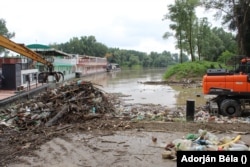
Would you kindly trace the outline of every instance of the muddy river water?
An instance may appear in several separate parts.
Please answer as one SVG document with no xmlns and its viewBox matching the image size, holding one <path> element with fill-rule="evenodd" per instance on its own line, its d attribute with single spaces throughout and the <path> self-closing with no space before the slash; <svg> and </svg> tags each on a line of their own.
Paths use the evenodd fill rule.
<svg viewBox="0 0 250 167">
<path fill-rule="evenodd" d="M 144 84 L 141 82 L 152 81 L 162 81 L 164 73 L 167 70 L 164 68 L 152 69 L 128 70 L 124 70 L 107 73 L 102 73 L 82 78 L 84 79 L 102 85 L 101 89 L 109 93 L 121 93 L 125 95 L 124 100 L 128 103 L 136 103 L 159 104 L 170 107 L 174 107 L 180 105 L 185 105 L 187 100 L 195 100 L 196 105 L 200 105 L 205 104 L 205 100 L 201 95 L 201 88 L 183 88 L 179 86 L 159 85 L 154 85 Z"/>
<path fill-rule="evenodd" d="M 139 70 L 124 70 L 107 73 L 97 74 L 93 76 L 85 77 L 84 79 L 90 80 L 99 84 L 103 86 L 102 89 L 110 93 L 122 93 L 128 97 L 124 97 L 125 101 L 131 103 L 149 103 L 165 105 L 170 106 L 174 106 L 176 102 L 176 98 L 175 97 L 178 92 L 173 89 L 167 85 L 151 85 L 143 84 L 140 82 L 151 81 L 161 81 L 164 73 L 167 69 L 143 69 Z"/>
</svg>

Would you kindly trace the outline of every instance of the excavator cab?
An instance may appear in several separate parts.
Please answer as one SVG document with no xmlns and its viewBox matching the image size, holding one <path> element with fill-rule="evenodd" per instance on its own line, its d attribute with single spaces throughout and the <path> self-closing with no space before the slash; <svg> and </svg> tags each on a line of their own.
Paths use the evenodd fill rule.
<svg viewBox="0 0 250 167">
<path fill-rule="evenodd" d="M 250 58 L 245 58 L 241 59 L 238 69 L 239 69 L 239 72 L 246 74 L 250 74 Z"/>
<path fill-rule="evenodd" d="M 242 74 L 250 74 L 250 59 L 249 57 L 241 56 L 234 56 L 226 62 L 226 66 L 227 65 L 229 69 L 228 71 L 230 71 L 230 74 L 237 74 L 241 73 Z"/>
</svg>

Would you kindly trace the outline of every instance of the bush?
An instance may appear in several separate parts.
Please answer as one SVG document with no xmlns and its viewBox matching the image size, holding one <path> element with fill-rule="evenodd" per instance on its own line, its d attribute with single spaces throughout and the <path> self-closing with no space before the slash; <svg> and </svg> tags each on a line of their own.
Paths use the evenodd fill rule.
<svg viewBox="0 0 250 167">
<path fill-rule="evenodd" d="M 219 68 L 219 63 L 206 61 L 197 61 L 193 62 L 186 62 L 181 64 L 177 64 L 169 67 L 164 74 L 163 78 L 166 80 L 169 79 L 176 79 L 193 78 L 199 78 L 199 79 L 205 75 L 207 70 L 208 69 L 215 68 Z M 225 65 L 222 66 L 225 67 Z"/>
</svg>

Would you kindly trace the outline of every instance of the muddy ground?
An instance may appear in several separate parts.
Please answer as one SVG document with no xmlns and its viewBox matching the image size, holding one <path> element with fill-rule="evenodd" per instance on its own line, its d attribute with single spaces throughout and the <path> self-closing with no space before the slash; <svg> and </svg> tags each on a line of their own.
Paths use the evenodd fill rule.
<svg viewBox="0 0 250 167">
<path fill-rule="evenodd" d="M 162 159 L 161 155 L 167 143 L 175 139 L 180 138 L 188 133 L 196 133 L 200 129 L 205 129 L 212 132 L 217 135 L 225 135 L 236 136 L 238 132 L 249 132 L 249 124 L 217 124 L 177 122 L 133 122 L 125 120 L 121 120 L 116 118 L 105 118 L 95 119 L 85 122 L 80 123 L 63 125 L 47 128 L 40 128 L 22 132 L 16 132 L 12 130 L 1 134 L 0 151 L 1 161 L 1 166 L 66 166 L 124 166 L 176 166 L 176 162 L 172 160 Z M 250 145 L 250 135 L 246 133 L 242 135 L 242 139 Z M 152 136 L 158 137 L 157 143 L 152 142 Z M 2 129 L 1 130 L 7 131 L 8 129 Z"/>
<path fill-rule="evenodd" d="M 231 137 L 241 134 L 244 141 L 250 145 L 250 138 L 249 123 L 226 123 L 204 122 L 194 122 L 163 120 L 145 120 L 131 119 L 131 117 L 116 115 L 118 114 L 94 114 L 90 115 L 81 116 L 82 119 L 76 119 L 72 122 L 61 122 L 51 127 L 41 126 L 36 127 L 31 126 L 23 130 L 17 130 L 14 128 L 3 125 L 0 125 L 0 166 L 35 166 L 39 167 L 52 166 L 63 166 L 67 167 L 76 166 L 92 167 L 99 166 L 170 166 L 176 166 L 176 162 L 168 159 L 162 159 L 162 153 L 166 144 L 177 138 L 181 138 L 188 133 L 196 133 L 200 129 L 210 131 L 220 136 L 230 135 Z M 152 141 L 153 136 L 157 138 L 157 142 Z M 152 108 L 156 106 L 152 105 Z"/>
</svg>

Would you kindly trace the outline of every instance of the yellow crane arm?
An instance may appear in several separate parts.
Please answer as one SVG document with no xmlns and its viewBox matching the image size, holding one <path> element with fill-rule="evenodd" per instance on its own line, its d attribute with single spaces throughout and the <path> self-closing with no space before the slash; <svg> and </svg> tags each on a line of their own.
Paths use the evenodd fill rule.
<svg viewBox="0 0 250 167">
<path fill-rule="evenodd" d="M 24 46 L 23 44 L 18 44 L 1 35 L 0 36 L 0 46 L 1 46 L 8 49 L 20 54 L 31 59 L 46 65 L 50 67 L 52 66 L 51 62 L 47 61 L 47 60 L 37 53 Z"/>
<path fill-rule="evenodd" d="M 58 83 L 62 77 L 62 80 L 64 80 L 64 75 L 61 71 L 57 72 L 53 71 L 53 64 L 47 60 L 39 54 L 26 47 L 22 44 L 18 44 L 1 35 L 0 36 L 0 46 L 13 51 L 31 59 L 41 63 L 47 66 L 48 67 L 48 71 L 42 72 L 39 73 L 38 77 L 38 81 L 42 83 L 47 82 L 48 82 L 48 76 L 51 75 L 55 78 Z"/>
</svg>

